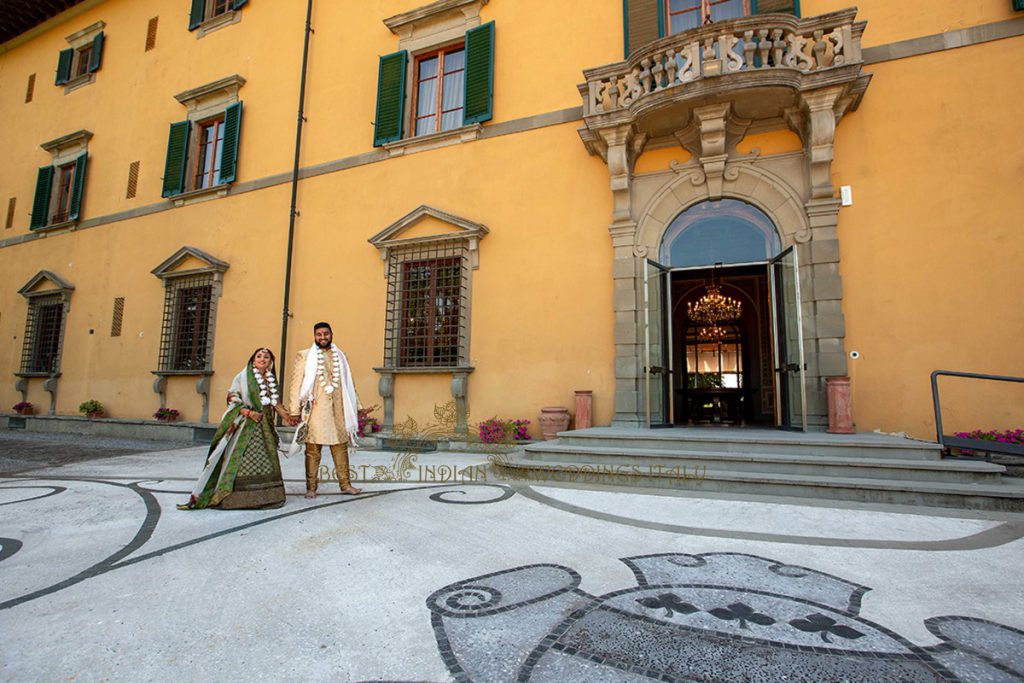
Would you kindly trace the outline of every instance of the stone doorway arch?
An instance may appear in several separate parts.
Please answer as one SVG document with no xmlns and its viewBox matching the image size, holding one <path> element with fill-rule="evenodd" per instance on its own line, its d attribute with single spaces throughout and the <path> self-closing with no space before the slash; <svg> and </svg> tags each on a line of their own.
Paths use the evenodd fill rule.
<svg viewBox="0 0 1024 683">
<path fill-rule="evenodd" d="M 795 247 L 799 256 L 807 374 L 808 428 L 823 428 L 827 423 L 825 377 L 846 374 L 845 329 L 841 304 L 842 293 L 838 265 L 839 248 L 835 230 L 838 214 L 838 201 L 807 199 L 810 190 L 803 161 L 794 154 L 781 158 L 762 159 L 755 155 L 728 163 L 721 177 L 721 186 L 712 191 L 701 163 L 673 164 L 671 173 L 632 178 L 630 195 L 635 221 L 629 230 L 622 224 L 616 243 L 616 425 L 644 425 L 645 402 L 644 381 L 643 277 L 646 259 L 658 261 L 661 242 L 676 216 L 703 202 L 727 198 L 741 200 L 761 210 L 774 224 L 783 248 Z"/>
</svg>

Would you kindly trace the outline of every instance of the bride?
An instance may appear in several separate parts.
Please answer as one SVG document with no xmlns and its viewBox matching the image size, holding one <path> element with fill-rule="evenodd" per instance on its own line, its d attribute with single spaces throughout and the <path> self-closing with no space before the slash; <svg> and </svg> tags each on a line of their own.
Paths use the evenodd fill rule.
<svg viewBox="0 0 1024 683">
<path fill-rule="evenodd" d="M 268 348 L 262 347 L 254 352 L 245 367 L 233 380 L 228 395 L 228 406 L 210 446 L 205 466 L 186 505 L 178 505 L 179 509 L 199 509 L 213 507 L 224 509 L 252 509 L 281 507 L 286 500 L 278 453 L 279 438 L 274 425 L 275 413 L 287 419 L 288 413 L 281 404 L 275 373 L 275 357 Z"/>
</svg>

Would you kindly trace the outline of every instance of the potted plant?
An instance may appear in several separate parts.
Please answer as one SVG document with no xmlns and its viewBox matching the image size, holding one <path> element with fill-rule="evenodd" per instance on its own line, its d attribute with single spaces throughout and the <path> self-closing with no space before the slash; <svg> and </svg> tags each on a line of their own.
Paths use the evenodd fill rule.
<svg viewBox="0 0 1024 683">
<path fill-rule="evenodd" d="M 14 405 L 13 409 L 17 414 L 25 416 L 32 415 L 34 412 L 34 407 L 32 403 L 27 401 L 23 401 Z"/>
<path fill-rule="evenodd" d="M 378 408 L 377 404 L 367 408 L 360 408 L 358 411 L 358 433 L 362 436 L 368 436 L 381 431 L 381 426 L 378 420 L 369 414 Z"/>
<path fill-rule="evenodd" d="M 168 408 L 160 408 L 152 415 L 156 420 L 166 422 L 174 422 L 179 418 L 180 414 L 176 409 Z"/>
<path fill-rule="evenodd" d="M 80 404 L 79 411 L 89 418 L 98 418 L 103 416 L 104 410 L 102 403 L 94 399 L 90 399 Z"/>
</svg>

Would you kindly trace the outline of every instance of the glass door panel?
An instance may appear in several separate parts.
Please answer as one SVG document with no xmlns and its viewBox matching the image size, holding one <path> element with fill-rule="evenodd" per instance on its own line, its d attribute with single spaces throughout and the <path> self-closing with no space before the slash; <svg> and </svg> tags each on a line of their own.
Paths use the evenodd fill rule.
<svg viewBox="0 0 1024 683">
<path fill-rule="evenodd" d="M 776 411 L 776 424 L 782 428 L 801 430 L 806 429 L 806 368 L 804 355 L 798 257 L 794 247 L 790 247 L 769 263 L 769 270 L 774 320 L 774 355 L 777 389 L 775 393 Z"/>
<path fill-rule="evenodd" d="M 655 262 L 647 259 L 644 271 L 644 378 L 646 398 L 645 414 L 648 427 L 671 426 L 671 412 L 672 394 L 670 385 L 671 371 L 671 330 L 668 322 L 669 306 L 669 271 Z"/>
</svg>

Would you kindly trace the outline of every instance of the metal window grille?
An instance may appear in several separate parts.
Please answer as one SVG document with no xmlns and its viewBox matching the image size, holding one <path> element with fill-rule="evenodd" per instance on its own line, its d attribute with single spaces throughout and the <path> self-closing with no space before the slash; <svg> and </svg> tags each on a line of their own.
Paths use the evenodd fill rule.
<svg viewBox="0 0 1024 683">
<path fill-rule="evenodd" d="M 114 299 L 110 337 L 120 337 L 122 332 L 124 307 L 125 297 L 118 297 Z"/>
<path fill-rule="evenodd" d="M 212 278 L 207 275 L 176 278 L 167 284 L 163 318 L 159 366 L 161 371 L 176 372 L 204 371 L 210 369 L 211 331 L 211 313 L 213 289 Z"/>
<path fill-rule="evenodd" d="M 153 17 L 149 19 L 147 29 L 145 45 L 145 51 L 149 51 L 155 48 L 158 24 L 158 17 Z"/>
<path fill-rule="evenodd" d="M 61 294 L 32 297 L 29 304 L 21 363 L 21 373 L 54 373 L 58 370 L 63 321 L 63 300 Z"/>
<path fill-rule="evenodd" d="M 466 244 L 462 242 L 450 242 L 409 248 L 391 254 L 389 265 L 387 306 L 385 330 L 385 367 L 454 367 L 468 365 L 469 266 Z"/>
<path fill-rule="evenodd" d="M 126 198 L 130 199 L 136 197 L 137 191 L 140 162 L 138 161 L 134 161 L 130 163 L 126 193 Z"/>
</svg>

